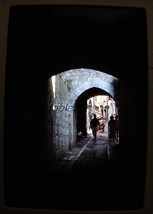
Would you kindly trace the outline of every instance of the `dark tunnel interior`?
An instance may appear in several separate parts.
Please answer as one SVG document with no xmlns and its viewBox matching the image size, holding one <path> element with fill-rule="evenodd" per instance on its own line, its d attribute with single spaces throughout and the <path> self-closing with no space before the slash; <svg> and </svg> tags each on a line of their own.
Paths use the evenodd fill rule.
<svg viewBox="0 0 153 214">
<path fill-rule="evenodd" d="M 78 6 L 33 6 L 14 6 L 10 10 L 6 64 L 4 138 L 4 192 L 6 205 L 12 207 L 81 210 L 79 209 L 110 210 L 121 209 L 126 210 L 143 208 L 146 163 L 147 121 L 147 48 L 146 21 L 146 14 L 144 9 L 140 8 L 129 8 Z M 48 94 L 47 81 L 53 75 L 75 68 L 88 68 L 98 70 L 114 76 L 120 80 L 120 84 L 118 90 L 118 103 L 120 107 L 120 117 L 122 124 L 120 141 L 121 161 L 119 163 L 118 174 L 114 173 L 116 181 L 123 177 L 121 187 L 118 182 L 119 192 L 124 194 L 124 198 L 120 194 L 120 201 L 116 200 L 111 206 L 109 199 L 109 190 L 112 194 L 111 198 L 116 197 L 117 189 L 111 184 L 106 191 L 107 196 L 103 195 L 103 190 L 97 184 L 95 190 L 93 187 L 97 180 L 107 181 L 101 175 L 107 169 L 103 166 L 97 173 L 95 178 L 93 174 L 90 179 L 88 171 L 84 178 L 88 180 L 83 190 L 81 187 L 82 194 L 82 198 L 75 185 L 80 179 L 79 174 L 72 173 L 70 177 L 60 177 L 50 174 L 49 169 L 49 165 L 52 160 L 51 146 L 52 142 L 48 145 L 47 138 L 47 111 L 48 107 L 47 98 Z M 79 125 L 82 124 L 85 133 L 85 116 L 86 102 L 89 97 L 96 95 L 106 95 L 106 92 L 97 88 L 91 88 L 83 93 L 78 99 L 76 104 L 79 112 L 77 120 Z M 83 198 L 86 198 L 89 203 L 85 205 Z M 65 181 L 67 186 L 61 186 Z M 95 194 L 98 190 L 100 197 Z M 129 177 L 125 178 L 125 174 L 129 174 Z M 107 170 L 106 175 L 110 175 Z M 126 186 L 125 191 L 122 188 Z"/>
</svg>

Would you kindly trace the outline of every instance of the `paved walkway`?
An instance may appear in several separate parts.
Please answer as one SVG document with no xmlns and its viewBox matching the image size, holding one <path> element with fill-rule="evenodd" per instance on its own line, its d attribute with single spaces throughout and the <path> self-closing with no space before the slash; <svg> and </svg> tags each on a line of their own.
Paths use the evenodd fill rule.
<svg viewBox="0 0 153 214">
<path fill-rule="evenodd" d="M 91 130 L 88 130 L 88 134 L 86 138 L 82 138 L 79 140 L 78 141 L 76 146 L 72 151 L 68 152 L 60 163 L 59 162 L 57 168 L 61 168 L 61 170 L 70 170 L 74 164 L 84 164 L 88 162 L 97 164 L 97 160 L 102 160 L 104 161 L 114 159 L 117 157 L 117 145 L 119 145 L 119 141 L 117 139 L 114 143 L 110 143 L 108 139 L 108 134 L 106 130 L 103 134 L 101 131 L 98 131 L 97 134 L 97 139 L 95 143 L 94 141 Z"/>
<path fill-rule="evenodd" d="M 110 199 L 114 198 L 120 181 L 116 175 L 120 172 L 120 168 L 117 163 L 118 163 L 118 148 L 119 142 L 111 143 L 108 140 L 107 133 L 97 132 L 97 140 L 95 143 L 92 135 L 90 130 L 87 137 L 78 142 L 76 148 L 65 156 L 61 162 L 57 167 L 56 170 L 54 186 L 55 191 L 52 189 L 54 193 L 54 204 L 58 200 L 60 205 L 63 210 L 68 206 L 73 209 L 74 209 L 76 205 L 80 209 L 101 209 L 102 207 L 107 209 L 109 206 Z M 69 202 L 69 204 L 62 203 L 62 197 L 65 196 Z M 116 206 L 116 198 L 113 204 L 111 201 L 111 206 Z"/>
</svg>

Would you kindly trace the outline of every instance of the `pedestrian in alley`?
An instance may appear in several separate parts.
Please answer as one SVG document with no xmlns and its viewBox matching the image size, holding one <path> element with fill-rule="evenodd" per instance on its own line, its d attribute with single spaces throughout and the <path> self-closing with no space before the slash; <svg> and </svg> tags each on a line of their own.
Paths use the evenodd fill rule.
<svg viewBox="0 0 153 214">
<path fill-rule="evenodd" d="M 116 114 L 115 118 L 116 128 L 116 134 L 115 132 L 116 136 L 116 140 L 120 139 L 119 138 L 119 124 L 120 122 L 118 116 Z"/>
<path fill-rule="evenodd" d="M 108 122 L 108 137 L 110 141 L 110 142 L 114 142 L 116 137 L 115 135 L 116 131 L 116 121 L 115 121 L 113 116 L 110 116 L 110 120 Z"/>
<path fill-rule="evenodd" d="M 96 141 L 97 135 L 97 131 L 100 124 L 98 119 L 96 118 L 96 114 L 94 114 L 94 118 L 91 120 L 90 124 L 91 130 L 92 128 L 92 133 L 94 137 L 94 141 Z"/>
</svg>

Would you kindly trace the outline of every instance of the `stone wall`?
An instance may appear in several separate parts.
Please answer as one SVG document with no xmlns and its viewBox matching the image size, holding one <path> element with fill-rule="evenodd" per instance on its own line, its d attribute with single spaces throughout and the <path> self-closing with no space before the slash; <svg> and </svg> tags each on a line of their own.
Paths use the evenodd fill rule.
<svg viewBox="0 0 153 214">
<path fill-rule="evenodd" d="M 74 69 L 64 72 L 61 73 L 61 75 L 66 82 L 68 83 L 69 87 L 69 98 L 68 102 L 70 102 L 73 104 L 74 104 L 77 98 L 85 91 L 93 87 L 96 87 L 101 89 L 105 91 L 113 97 L 115 96 L 114 83 L 115 82 L 119 80 L 113 76 L 100 71 L 90 69 L 86 69 L 80 68 L 82 69 Z"/>
<path fill-rule="evenodd" d="M 60 75 L 57 75 L 53 78 L 51 77 L 48 82 L 48 118 L 52 118 L 47 121 L 52 124 L 48 124 L 48 129 L 49 135 L 48 139 L 50 142 L 52 148 L 53 154 L 57 157 L 59 157 L 63 155 L 69 150 L 69 146 L 71 139 L 71 129 L 72 129 L 71 125 L 70 116 L 71 106 L 66 102 L 68 97 L 68 88 L 67 84 L 62 78 Z M 54 78 L 54 83 L 53 81 Z"/>
</svg>

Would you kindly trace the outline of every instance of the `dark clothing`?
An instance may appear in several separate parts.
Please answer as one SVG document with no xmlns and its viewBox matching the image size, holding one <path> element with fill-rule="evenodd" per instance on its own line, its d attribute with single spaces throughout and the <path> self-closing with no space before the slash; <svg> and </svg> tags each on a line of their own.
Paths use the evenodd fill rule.
<svg viewBox="0 0 153 214">
<path fill-rule="evenodd" d="M 116 123 L 115 120 L 110 120 L 108 123 L 108 129 L 109 135 L 109 139 L 115 139 Z"/>
<path fill-rule="evenodd" d="M 118 139 L 119 135 L 119 122 L 120 124 L 119 119 L 117 119 L 115 120 L 116 126 L 116 139 Z"/>
<path fill-rule="evenodd" d="M 99 125 L 99 120 L 97 118 L 93 118 L 90 123 L 91 128 L 94 127 L 98 127 Z"/>
<path fill-rule="evenodd" d="M 100 124 L 98 119 L 94 117 L 91 121 L 90 123 L 90 127 L 91 127 L 94 138 L 94 140 L 96 140 L 97 134 L 97 129 Z"/>
</svg>

